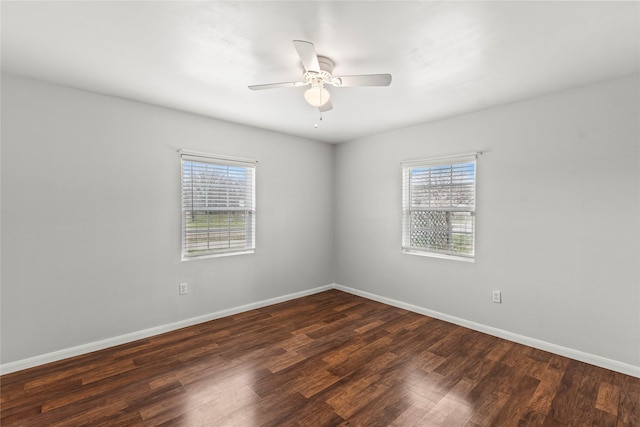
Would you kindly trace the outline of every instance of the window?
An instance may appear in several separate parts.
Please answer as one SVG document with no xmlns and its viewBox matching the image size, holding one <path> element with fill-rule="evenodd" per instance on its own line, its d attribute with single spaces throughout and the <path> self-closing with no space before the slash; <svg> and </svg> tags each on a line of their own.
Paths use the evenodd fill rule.
<svg viewBox="0 0 640 427">
<path fill-rule="evenodd" d="M 403 219 L 402 246 L 404 252 L 452 258 L 472 260 L 474 256 L 475 234 L 475 211 L 476 155 L 472 155 L 402 162 L 403 176 Z"/>
<path fill-rule="evenodd" d="M 186 260 L 201 257 L 254 252 L 255 245 L 255 162 L 237 160 L 181 151 L 182 233 L 182 259 Z"/>
</svg>

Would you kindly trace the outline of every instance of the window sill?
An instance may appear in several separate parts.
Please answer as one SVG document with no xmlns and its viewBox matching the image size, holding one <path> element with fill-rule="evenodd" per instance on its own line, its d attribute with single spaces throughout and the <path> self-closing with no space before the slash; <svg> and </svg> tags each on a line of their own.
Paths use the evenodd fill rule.
<svg viewBox="0 0 640 427">
<path fill-rule="evenodd" d="M 191 257 L 182 257 L 181 262 L 195 261 L 205 259 L 225 257 L 231 256 L 251 254 L 255 253 L 255 250 L 246 250 L 248 251 L 234 252 L 230 252 L 217 254 L 213 254 L 201 256 Z"/>
<path fill-rule="evenodd" d="M 444 259 L 474 263 L 475 263 L 475 258 L 444 254 L 430 252 L 418 251 L 414 250 L 402 249 L 404 254 L 421 256 L 435 258 Z"/>
</svg>

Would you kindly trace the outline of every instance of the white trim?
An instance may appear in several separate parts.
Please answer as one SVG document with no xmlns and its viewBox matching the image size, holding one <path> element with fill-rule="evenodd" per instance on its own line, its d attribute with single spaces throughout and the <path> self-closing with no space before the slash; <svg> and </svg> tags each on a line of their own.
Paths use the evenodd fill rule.
<svg viewBox="0 0 640 427">
<path fill-rule="evenodd" d="M 453 260 L 474 263 L 476 258 L 472 257 L 466 257 L 458 255 L 445 254 L 441 253 L 433 252 L 429 252 L 425 250 L 407 249 L 403 248 L 402 251 L 404 254 L 429 257 L 434 258 Z"/>
<path fill-rule="evenodd" d="M 0 374 L 2 375 L 18 371 L 76 356 L 131 342 L 197 324 L 248 311 L 333 289 L 333 284 L 318 287 L 244 305 L 200 316 L 118 336 L 40 355 L 0 365 Z"/>
<path fill-rule="evenodd" d="M 344 286 L 336 284 L 333 284 L 334 288 L 345 292 L 424 315 L 435 318 L 504 339 L 546 351 L 576 360 L 635 377 L 640 378 L 640 366 L 633 365 L 576 350 L 514 333 L 435 311 L 400 301 Z"/>
<path fill-rule="evenodd" d="M 217 253 L 206 255 L 187 257 L 181 256 L 181 262 L 185 262 L 203 259 L 217 258 L 230 256 L 241 255 L 251 254 L 255 253 L 255 248 L 250 250 L 246 250 L 231 252 L 225 252 Z"/>
<path fill-rule="evenodd" d="M 235 314 L 334 289 L 438 319 L 501 338 L 614 371 L 640 378 L 640 367 L 539 340 L 453 316 L 389 298 L 333 283 L 331 284 L 244 305 L 152 328 L 49 353 L 20 360 L 0 365 L 0 374 L 2 375 L 21 370 L 100 350 L 182 328 Z"/>
<path fill-rule="evenodd" d="M 403 168 L 407 168 L 417 166 L 432 166 L 436 165 L 445 164 L 456 163 L 452 161 L 466 162 L 470 162 L 477 161 L 477 156 L 482 155 L 482 151 L 453 155 L 435 157 L 419 159 L 412 159 L 404 160 L 400 162 Z"/>
<path fill-rule="evenodd" d="M 220 161 L 235 164 L 240 164 L 246 167 L 255 167 L 258 162 L 257 160 L 245 158 L 214 154 L 195 151 L 183 149 L 179 149 L 178 152 L 181 156 L 182 159 L 195 161 L 210 160 Z"/>
</svg>

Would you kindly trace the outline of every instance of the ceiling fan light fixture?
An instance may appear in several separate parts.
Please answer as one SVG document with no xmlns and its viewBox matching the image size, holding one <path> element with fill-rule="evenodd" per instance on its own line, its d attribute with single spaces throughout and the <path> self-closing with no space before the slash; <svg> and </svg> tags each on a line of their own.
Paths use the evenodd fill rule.
<svg viewBox="0 0 640 427">
<path fill-rule="evenodd" d="M 373 86 L 389 86 L 391 82 L 391 74 L 344 75 L 340 77 L 333 77 L 334 62 L 330 58 L 317 55 L 314 44 L 310 42 L 301 40 L 293 40 L 293 44 L 304 70 L 302 81 L 265 84 L 248 86 L 252 90 L 258 90 L 276 88 L 311 86 L 304 93 L 304 97 L 307 103 L 313 107 L 318 108 L 321 113 L 332 110 L 333 106 L 330 93 L 324 86 L 329 85 L 334 87 Z"/>
<path fill-rule="evenodd" d="M 319 107 L 326 104 L 330 99 L 330 92 L 321 85 L 314 85 L 304 92 L 304 97 L 307 103 L 314 107 Z"/>
</svg>

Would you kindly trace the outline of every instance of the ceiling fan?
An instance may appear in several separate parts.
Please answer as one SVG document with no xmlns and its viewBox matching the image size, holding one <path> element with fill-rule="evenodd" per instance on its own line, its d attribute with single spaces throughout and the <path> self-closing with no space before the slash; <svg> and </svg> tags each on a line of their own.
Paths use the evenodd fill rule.
<svg viewBox="0 0 640 427">
<path fill-rule="evenodd" d="M 392 78 L 390 74 L 379 74 L 336 76 L 332 76 L 334 64 L 332 60 L 326 57 L 317 55 L 313 43 L 300 40 L 293 40 L 293 45 L 297 52 L 304 69 L 303 81 L 264 84 L 248 86 L 252 90 L 259 90 L 277 88 L 310 86 L 304 93 L 305 100 L 312 106 L 319 108 L 320 112 L 330 111 L 333 107 L 330 98 L 330 94 L 325 85 L 337 87 L 370 86 L 389 86 Z"/>
</svg>

